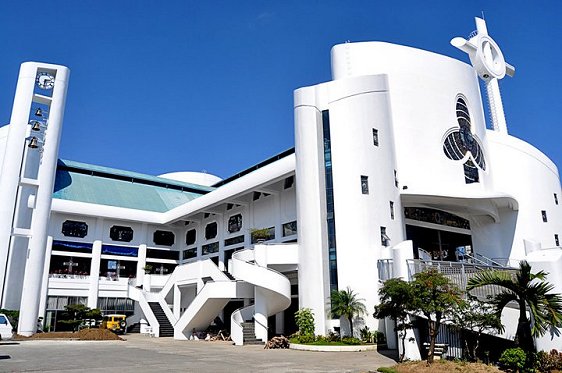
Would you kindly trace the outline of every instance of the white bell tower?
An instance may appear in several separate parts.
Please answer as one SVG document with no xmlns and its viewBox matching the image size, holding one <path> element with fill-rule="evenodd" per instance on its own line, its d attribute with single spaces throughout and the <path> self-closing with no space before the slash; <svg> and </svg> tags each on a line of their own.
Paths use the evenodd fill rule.
<svg viewBox="0 0 562 373">
<path fill-rule="evenodd" d="M 63 66 L 33 62 L 26 62 L 21 65 L 8 132 L 4 158 L 0 171 L 0 299 L 1 307 L 20 310 L 18 333 L 27 336 L 34 334 L 36 330 L 41 284 L 43 273 L 48 226 L 57 164 L 58 152 L 70 69 Z"/>
<path fill-rule="evenodd" d="M 451 40 L 451 44 L 469 55 L 471 63 L 479 76 L 485 83 L 487 92 L 492 124 L 494 130 L 501 133 L 507 134 L 508 132 L 498 81 L 506 75 L 513 77 L 515 72 L 515 68 L 506 62 L 500 49 L 497 44 L 488 34 L 485 20 L 477 17 L 475 19 L 477 30 L 471 34 L 468 40 L 461 37 L 456 37 Z"/>
</svg>

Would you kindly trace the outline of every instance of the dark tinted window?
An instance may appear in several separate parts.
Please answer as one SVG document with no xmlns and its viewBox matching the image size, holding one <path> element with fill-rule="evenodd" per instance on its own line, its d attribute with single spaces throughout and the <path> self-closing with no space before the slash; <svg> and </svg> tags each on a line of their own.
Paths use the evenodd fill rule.
<svg viewBox="0 0 562 373">
<path fill-rule="evenodd" d="M 132 241 L 133 237 L 133 231 L 131 227 L 121 226 L 112 226 L 110 229 L 110 238 L 115 241 L 129 242 Z"/>
<path fill-rule="evenodd" d="M 179 258 L 179 251 L 162 250 L 154 249 L 147 249 L 147 258 L 163 259 L 167 259 L 178 260 Z"/>
<path fill-rule="evenodd" d="M 168 246 L 172 246 L 174 244 L 175 240 L 175 236 L 173 232 L 169 231 L 164 231 L 158 230 L 154 232 L 153 238 L 153 242 L 158 245 Z"/>
<path fill-rule="evenodd" d="M 194 244 L 196 241 L 196 230 L 194 229 L 190 229 L 192 230 L 187 231 L 186 236 L 186 244 L 189 245 Z"/>
<path fill-rule="evenodd" d="M 217 224 L 218 223 L 214 222 L 206 225 L 205 230 L 205 238 L 208 239 L 212 239 L 216 237 L 217 233 Z"/>
<path fill-rule="evenodd" d="M 88 232 L 88 225 L 84 222 L 74 221 L 70 220 L 66 220 L 62 225 L 62 232 L 63 236 L 84 238 Z"/>
<path fill-rule="evenodd" d="M 230 233 L 239 232 L 242 227 L 242 216 L 241 214 L 237 214 L 232 216 L 231 216 L 228 221 L 228 232 Z"/>
</svg>

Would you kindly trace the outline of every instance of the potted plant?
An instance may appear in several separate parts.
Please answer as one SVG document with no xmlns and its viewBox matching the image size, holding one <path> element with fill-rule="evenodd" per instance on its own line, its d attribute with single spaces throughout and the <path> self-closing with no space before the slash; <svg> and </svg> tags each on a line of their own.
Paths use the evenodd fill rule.
<svg viewBox="0 0 562 373">
<path fill-rule="evenodd" d="M 261 243 L 269 239 L 270 239 L 270 229 L 268 228 L 252 228 L 250 231 L 251 235 L 251 239 L 252 243 Z"/>
<path fill-rule="evenodd" d="M 150 274 L 152 272 L 153 268 L 153 266 L 149 264 L 146 264 L 143 268 L 145 272 L 145 274 Z"/>
</svg>

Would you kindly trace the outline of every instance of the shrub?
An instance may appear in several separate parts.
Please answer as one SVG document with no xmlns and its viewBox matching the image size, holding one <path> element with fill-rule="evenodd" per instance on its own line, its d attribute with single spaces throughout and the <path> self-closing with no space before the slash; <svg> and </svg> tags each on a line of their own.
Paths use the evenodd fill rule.
<svg viewBox="0 0 562 373">
<path fill-rule="evenodd" d="M 328 335 L 324 338 L 328 339 L 326 340 L 330 342 L 336 341 L 339 341 L 341 337 L 340 337 L 339 333 L 335 332 L 331 330 L 329 330 Z"/>
<path fill-rule="evenodd" d="M 301 335 L 299 334 L 294 334 L 289 338 L 290 343 L 299 344 L 307 344 L 315 342 L 315 336 L 312 334 Z"/>
<path fill-rule="evenodd" d="M 311 335 L 314 337 L 314 316 L 312 310 L 308 308 L 302 308 L 295 312 L 295 320 L 298 327 L 300 336 Z"/>
<path fill-rule="evenodd" d="M 537 369 L 542 372 L 548 372 L 554 370 L 558 370 L 562 369 L 562 353 L 559 353 L 555 348 L 548 353 L 544 351 L 537 352 L 537 357 L 536 361 L 537 365 Z"/>
<path fill-rule="evenodd" d="M 394 368 L 388 367 L 380 367 L 376 370 L 379 372 L 384 373 L 398 373 Z"/>
<path fill-rule="evenodd" d="M 385 344 L 386 342 L 385 334 L 379 331 L 374 331 L 374 339 L 375 343 L 381 344 Z"/>
<path fill-rule="evenodd" d="M 359 345 L 362 343 L 360 339 L 353 337 L 345 337 L 340 340 L 345 344 L 350 345 Z"/>
<path fill-rule="evenodd" d="M 363 342 L 368 343 L 374 343 L 376 342 L 375 335 L 373 332 L 371 332 L 368 326 L 366 326 L 360 330 L 360 337 Z"/>
<path fill-rule="evenodd" d="M 527 357 L 523 349 L 519 348 L 509 348 L 504 351 L 501 356 L 499 360 L 500 364 L 505 368 L 509 369 L 513 371 L 521 371 L 525 367 L 526 363 Z"/>
</svg>

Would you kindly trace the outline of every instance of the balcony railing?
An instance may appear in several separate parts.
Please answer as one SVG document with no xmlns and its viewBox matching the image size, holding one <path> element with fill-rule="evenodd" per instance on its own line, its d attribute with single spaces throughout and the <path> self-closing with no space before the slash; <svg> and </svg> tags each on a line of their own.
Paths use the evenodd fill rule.
<svg viewBox="0 0 562 373">
<path fill-rule="evenodd" d="M 515 273 L 515 269 L 508 268 L 501 266 L 479 264 L 458 262 L 441 261 L 431 260 L 431 261 L 415 259 L 407 259 L 408 273 L 408 280 L 411 280 L 415 274 L 427 270 L 434 269 L 443 274 L 463 292 L 466 292 L 466 288 L 468 281 L 478 273 L 484 270 L 491 270 L 506 271 L 511 273 Z M 383 259 L 377 261 L 378 268 L 379 280 L 384 281 L 394 277 L 393 272 L 393 259 Z M 496 286 L 484 286 L 472 290 L 470 294 L 484 300 L 489 296 L 493 296 L 501 292 L 503 288 Z"/>
</svg>

